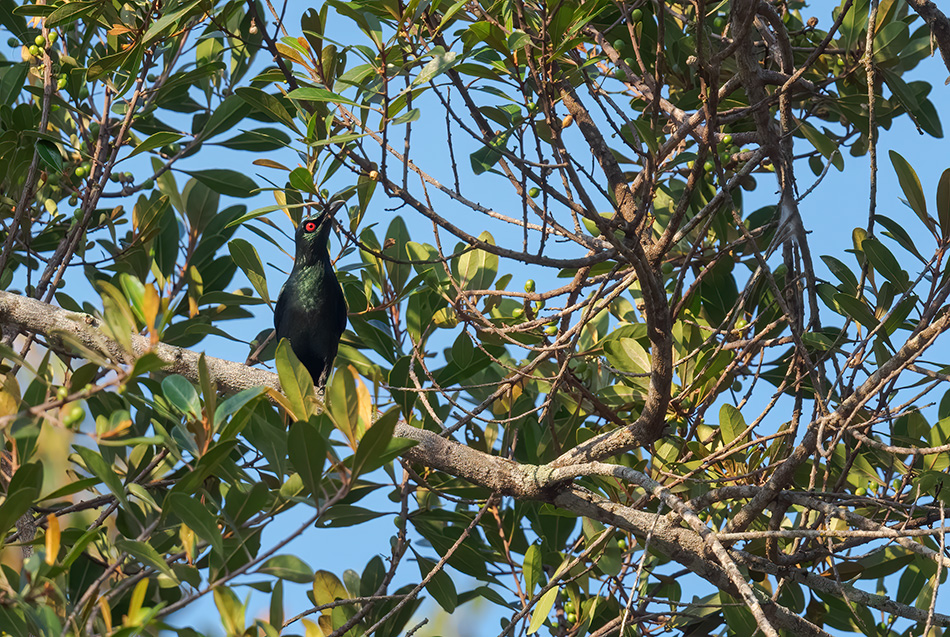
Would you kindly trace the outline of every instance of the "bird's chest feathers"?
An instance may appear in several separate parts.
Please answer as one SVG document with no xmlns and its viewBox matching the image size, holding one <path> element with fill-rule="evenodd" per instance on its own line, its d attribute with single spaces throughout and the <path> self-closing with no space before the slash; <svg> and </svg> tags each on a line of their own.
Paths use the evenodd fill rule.
<svg viewBox="0 0 950 637">
<path fill-rule="evenodd" d="M 289 294 L 289 300 L 296 311 L 311 314 L 321 314 L 333 310 L 326 305 L 335 301 L 340 294 L 339 285 L 334 278 L 327 275 L 323 266 L 306 267 L 292 273 L 283 292 Z"/>
</svg>

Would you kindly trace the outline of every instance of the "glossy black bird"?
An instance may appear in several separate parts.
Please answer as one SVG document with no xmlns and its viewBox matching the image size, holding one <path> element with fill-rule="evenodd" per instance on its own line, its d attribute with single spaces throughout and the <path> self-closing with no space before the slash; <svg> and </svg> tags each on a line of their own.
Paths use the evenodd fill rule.
<svg viewBox="0 0 950 637">
<path fill-rule="evenodd" d="M 296 356 L 309 371 L 315 384 L 322 388 L 326 385 L 339 344 L 347 322 L 347 310 L 344 296 L 333 269 L 327 249 L 328 239 L 334 207 L 327 207 L 321 214 L 303 219 L 297 228 L 295 237 L 296 255 L 294 266 L 279 295 L 275 308 L 274 321 L 277 339 L 287 338 Z"/>
</svg>

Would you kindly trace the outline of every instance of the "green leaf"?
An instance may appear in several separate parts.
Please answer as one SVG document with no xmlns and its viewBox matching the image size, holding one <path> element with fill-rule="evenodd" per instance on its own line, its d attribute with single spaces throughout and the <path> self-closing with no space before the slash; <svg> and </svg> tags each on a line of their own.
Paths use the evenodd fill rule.
<svg viewBox="0 0 950 637">
<path fill-rule="evenodd" d="M 260 128 L 243 132 L 223 142 L 217 142 L 222 146 L 234 150 L 257 152 L 265 152 L 280 149 L 289 145 L 291 139 L 283 131 L 275 128 Z"/>
<path fill-rule="evenodd" d="M 543 582 L 543 558 L 540 544 L 536 543 L 528 547 L 524 555 L 523 568 L 526 590 L 527 595 L 533 595 L 536 586 Z"/>
<path fill-rule="evenodd" d="M 301 584 L 309 583 L 313 580 L 314 572 L 303 560 L 293 555 L 277 555 L 266 560 L 256 572 Z"/>
<path fill-rule="evenodd" d="M 230 129 L 244 119 L 250 109 L 249 105 L 237 95 L 232 94 L 225 98 L 212 112 L 201 132 L 201 139 L 209 139 Z"/>
<path fill-rule="evenodd" d="M 227 169 L 209 169 L 197 171 L 183 171 L 218 193 L 229 196 L 240 198 L 250 198 L 258 188 L 257 184 L 250 177 L 236 171 Z"/>
<path fill-rule="evenodd" d="M 167 515 L 172 514 L 177 517 L 190 528 L 203 540 L 211 544 L 215 552 L 223 554 L 224 546 L 223 538 L 217 524 L 216 518 L 206 506 L 198 499 L 183 493 L 169 493 L 163 505 L 163 512 Z"/>
<path fill-rule="evenodd" d="M 115 547 L 121 551 L 128 553 L 140 561 L 143 565 L 152 567 L 167 576 L 175 582 L 179 581 L 174 572 L 165 561 L 161 554 L 148 543 L 120 538 L 115 541 Z"/>
<path fill-rule="evenodd" d="M 731 442 L 744 432 L 747 427 L 744 419 L 740 411 L 730 404 L 725 404 L 721 407 L 720 414 L 720 431 L 723 443 L 727 444 Z"/>
<path fill-rule="evenodd" d="M 894 64 L 899 60 L 900 54 L 910 40 L 909 25 L 901 21 L 894 21 L 885 25 L 876 32 L 874 39 L 874 60 L 880 64 Z"/>
<path fill-rule="evenodd" d="M 125 508 L 129 507 L 124 488 L 121 481 L 110 465 L 104 460 L 102 456 L 92 449 L 86 447 L 74 446 L 74 448 L 83 461 L 87 469 L 95 476 L 100 479 Z"/>
<path fill-rule="evenodd" d="M 266 276 L 262 262 L 254 246 L 246 240 L 238 238 L 231 240 L 228 244 L 229 251 L 235 264 L 242 270 L 263 300 L 269 303 L 270 299 L 267 286 Z"/>
<path fill-rule="evenodd" d="M 151 23 L 148 30 L 145 34 L 143 39 L 146 45 L 150 45 L 163 36 L 167 30 L 170 30 L 178 26 L 181 19 L 199 4 L 200 0 L 193 0 L 186 3 L 173 13 L 164 13 L 161 18 Z"/>
<path fill-rule="evenodd" d="M 557 586 L 553 586 L 540 597 L 533 611 L 527 634 L 534 634 L 542 627 L 547 619 L 557 597 L 559 590 Z"/>
<path fill-rule="evenodd" d="M 367 473 L 381 466 L 385 461 L 385 453 L 390 442 L 393 438 L 393 432 L 398 420 L 399 409 L 390 409 L 376 420 L 367 430 L 360 441 L 354 456 L 353 469 L 353 480 L 359 475 Z"/>
<path fill-rule="evenodd" d="M 502 157 L 501 150 L 505 149 L 510 135 L 507 131 L 495 136 L 484 146 L 470 155 L 470 160 L 473 171 L 476 175 L 489 171 Z"/>
<path fill-rule="evenodd" d="M 390 120 L 390 124 L 395 125 L 400 125 L 418 120 L 421 116 L 421 110 L 414 108 L 409 110 L 405 113 Z"/>
<path fill-rule="evenodd" d="M 868 329 L 872 329 L 876 327 L 879 322 L 865 302 L 851 295 L 839 293 L 834 295 L 833 299 L 844 315 L 849 317 Z"/>
<path fill-rule="evenodd" d="M 251 387 L 227 398 L 219 405 L 215 411 L 214 418 L 214 428 L 217 429 L 224 420 L 234 414 L 248 403 L 260 396 L 266 391 L 263 387 Z"/>
<path fill-rule="evenodd" d="M 97 0 L 88 0 L 84 1 L 77 1 L 66 3 L 58 7 L 46 17 L 45 26 L 49 29 L 57 28 L 68 25 L 87 15 L 95 11 L 102 4 Z"/>
<path fill-rule="evenodd" d="M 457 259 L 453 264 L 457 263 L 456 275 L 462 288 L 468 290 L 489 289 L 497 276 L 499 264 L 498 256 L 484 250 L 474 249 L 466 252 Z M 477 237 L 484 243 L 495 245 L 495 240 L 489 232 L 484 231 Z"/>
<path fill-rule="evenodd" d="M 838 144 L 827 135 L 820 132 L 813 126 L 804 121 L 799 121 L 799 126 L 802 133 L 805 137 L 826 159 L 830 159 L 833 165 L 841 172 L 844 168 L 844 164 L 842 156 L 838 149 Z"/>
<path fill-rule="evenodd" d="M 86 71 L 86 82 L 93 82 L 101 78 L 110 72 L 120 67 L 130 56 L 135 55 L 136 47 L 132 47 L 125 50 L 121 50 L 101 57 L 90 64 Z"/>
<path fill-rule="evenodd" d="M 288 453 L 292 465 L 311 494 L 316 498 L 320 493 L 319 487 L 327 454 L 326 443 L 317 428 L 308 421 L 297 421 L 291 425 L 288 438 Z"/>
<path fill-rule="evenodd" d="M 90 543 L 100 537 L 105 531 L 102 527 L 86 530 L 70 547 L 69 550 L 61 562 L 59 562 L 59 566 L 64 569 L 68 569 L 85 550 Z"/>
<path fill-rule="evenodd" d="M 0 70 L 0 105 L 12 106 L 19 95 L 29 72 L 29 63 L 22 63 L 10 64 L 6 69 Z"/>
<path fill-rule="evenodd" d="M 938 219 L 941 232 L 941 238 L 945 243 L 950 237 L 950 168 L 947 168 L 942 174 L 939 180 L 936 197 Z"/>
<path fill-rule="evenodd" d="M 313 194 L 317 194 L 317 190 L 314 185 L 313 180 L 313 176 L 310 171 L 303 167 L 297 167 L 291 171 L 288 177 L 288 181 L 294 189 Z"/>
<path fill-rule="evenodd" d="M 453 66 L 458 56 L 457 53 L 450 51 L 446 52 L 444 48 L 440 46 L 436 46 L 431 50 L 432 57 L 412 83 L 414 87 L 430 81 Z"/>
<path fill-rule="evenodd" d="M 257 88 L 245 87 L 237 88 L 235 92 L 238 96 L 257 110 L 268 115 L 278 122 L 282 123 L 293 130 L 300 133 L 293 119 L 289 114 L 280 99 Z"/>
<path fill-rule="evenodd" d="M 315 87 L 302 87 L 289 92 L 287 98 L 301 101 L 322 102 L 327 102 L 335 104 L 342 104 L 359 107 L 361 104 L 350 100 L 325 88 Z"/>
<path fill-rule="evenodd" d="M 312 406 L 316 398 L 312 377 L 293 352 L 290 342 L 286 339 L 281 339 L 277 346 L 275 361 L 282 390 L 289 402 L 295 418 L 299 421 L 304 421 L 308 420 L 313 411 Z"/>
<path fill-rule="evenodd" d="M 201 403 L 197 392 L 192 384 L 184 377 L 178 374 L 165 377 L 162 381 L 162 393 L 174 409 L 194 420 L 199 420 L 201 416 Z"/>
<path fill-rule="evenodd" d="M 181 194 L 185 212 L 193 230 L 201 233 L 210 226 L 218 213 L 220 197 L 218 192 L 196 179 L 189 179 Z"/>
<path fill-rule="evenodd" d="M 451 578 L 444 570 L 441 569 L 434 574 L 425 587 L 446 613 L 452 613 L 455 609 L 458 603 L 458 597 L 456 589 Z M 420 574 L 423 578 L 427 577 L 436 567 L 436 562 L 425 558 L 414 551 L 420 572 Z"/>
<path fill-rule="evenodd" d="M 142 153 L 150 151 L 175 142 L 182 138 L 182 134 L 166 131 L 161 131 L 153 134 L 139 144 L 135 148 L 126 158 L 127 159 Z"/>
<path fill-rule="evenodd" d="M 14 474 L 6 491 L 6 498 L 0 506 L 0 538 L 4 535 L 15 523 L 36 501 L 39 495 L 43 480 L 43 466 L 38 463 L 27 463 L 20 466 Z"/>
<path fill-rule="evenodd" d="M 58 148 L 52 143 L 42 139 L 37 141 L 35 146 L 38 156 L 42 163 L 50 171 L 57 174 L 61 174 L 64 169 L 64 162 Z"/>
<path fill-rule="evenodd" d="M 889 155 L 898 177 L 899 183 L 909 206 L 925 224 L 928 228 L 933 229 L 933 220 L 928 216 L 927 208 L 920 181 L 913 167 L 896 151 L 890 150 Z"/>
<path fill-rule="evenodd" d="M 388 514 L 376 510 L 372 510 L 359 506 L 344 504 L 339 504 L 330 508 L 320 519 L 319 523 L 322 528 L 339 528 L 358 525 L 378 518 Z"/>
<path fill-rule="evenodd" d="M 29 34 L 26 21 L 21 13 L 25 7 L 19 6 L 12 0 L 0 0 L 0 24 L 22 41 L 26 40 Z M 40 7 L 39 8 L 44 9 L 47 7 Z"/>
<path fill-rule="evenodd" d="M 863 241 L 861 246 L 868 260 L 875 270 L 881 273 L 887 280 L 891 281 L 899 291 L 904 292 L 909 288 L 910 284 L 907 273 L 901 267 L 896 257 L 880 241 L 873 237 L 868 237 Z"/>
<path fill-rule="evenodd" d="M 612 366 L 621 371 L 631 373 L 649 373 L 651 366 L 649 355 L 643 346 L 634 338 L 611 338 L 603 343 L 603 347 L 607 360 Z"/>
<path fill-rule="evenodd" d="M 213 589 L 213 595 L 215 604 L 219 612 L 222 626 L 225 630 L 225 634 L 230 635 L 242 635 L 245 631 L 246 608 L 240 601 L 234 592 L 228 588 L 223 586 L 218 586 Z"/>
<path fill-rule="evenodd" d="M 912 604 L 917 597 L 929 578 L 928 574 L 923 569 L 923 565 L 919 563 L 911 563 L 906 567 L 901 576 L 897 589 L 896 602 L 908 605 Z"/>
<path fill-rule="evenodd" d="M 857 279 L 853 272 L 841 261 L 831 256 L 823 255 L 821 259 L 832 273 L 841 283 L 845 292 L 852 294 L 857 294 Z"/>
<path fill-rule="evenodd" d="M 914 241 L 904 227 L 895 221 L 883 215 L 875 214 L 874 217 L 876 222 L 883 226 L 887 230 L 883 234 L 892 238 L 902 247 L 910 252 L 922 261 L 925 261 L 918 250 Z"/>
</svg>

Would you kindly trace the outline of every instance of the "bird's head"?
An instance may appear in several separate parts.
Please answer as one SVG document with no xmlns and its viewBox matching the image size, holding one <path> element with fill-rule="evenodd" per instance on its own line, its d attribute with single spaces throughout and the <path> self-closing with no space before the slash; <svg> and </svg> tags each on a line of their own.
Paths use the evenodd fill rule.
<svg viewBox="0 0 950 637">
<path fill-rule="evenodd" d="M 323 259 L 327 254 L 327 241 L 332 224 L 333 215 L 342 202 L 333 202 L 322 210 L 319 214 L 303 218 L 297 228 L 295 239 L 296 243 L 297 261 L 303 263 L 313 263 Z"/>
</svg>

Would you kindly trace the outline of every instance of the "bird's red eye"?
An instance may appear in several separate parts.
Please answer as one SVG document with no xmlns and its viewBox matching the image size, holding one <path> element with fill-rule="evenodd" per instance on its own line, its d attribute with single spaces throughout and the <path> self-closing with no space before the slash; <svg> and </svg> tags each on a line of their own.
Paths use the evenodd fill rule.
<svg viewBox="0 0 950 637">
<path fill-rule="evenodd" d="M 306 232 L 314 232 L 317 228 L 317 224 L 313 221 L 308 221 L 307 223 L 306 221 L 304 228 Z"/>
</svg>

